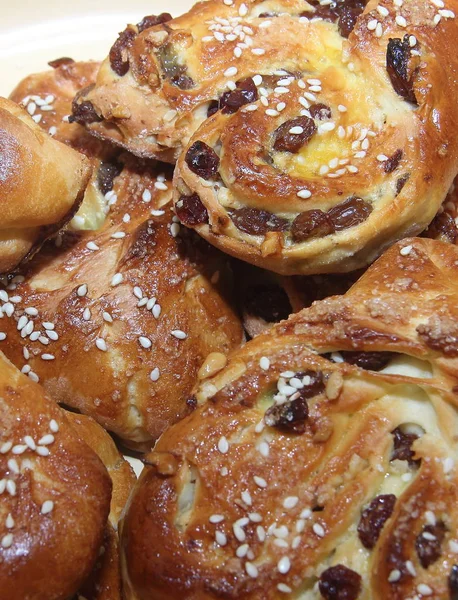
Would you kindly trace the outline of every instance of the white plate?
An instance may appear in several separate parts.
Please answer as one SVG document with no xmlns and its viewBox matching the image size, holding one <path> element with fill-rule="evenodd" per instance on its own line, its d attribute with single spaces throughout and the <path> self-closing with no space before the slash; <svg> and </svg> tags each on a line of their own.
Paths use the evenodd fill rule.
<svg viewBox="0 0 458 600">
<path fill-rule="evenodd" d="M 137 23 L 146 15 L 167 12 L 177 15 L 185 11 L 193 3 L 188 0 L 169 0 L 165 7 L 163 3 L 140 0 L 128 4 L 123 0 L 80 0 L 73 2 L 58 0 L 0 0 L 1 13 L 0 26 L 0 63 L 2 75 L 0 79 L 0 95 L 7 96 L 21 79 L 31 73 L 46 70 L 48 61 L 64 56 L 69 56 L 76 60 L 101 59 L 105 57 L 118 32 L 123 30 L 127 23 Z"/>
<path fill-rule="evenodd" d="M 156 14 L 167 11 L 174 15 L 178 15 L 187 10 L 192 3 L 190 0 L 169 0 L 166 7 L 161 3 L 142 0 L 136 0 L 127 11 L 125 0 L 80 0 L 73 2 L 57 0 L 0 0 L 1 15 L 0 24 L 0 96 L 8 96 L 21 79 L 32 73 L 49 69 L 47 63 L 51 60 L 64 56 L 80 60 L 94 59 L 101 60 L 106 56 L 118 33 L 123 30 L 128 23 L 138 23 L 145 15 Z M 138 475 L 144 467 L 139 460 L 126 456 Z"/>
</svg>

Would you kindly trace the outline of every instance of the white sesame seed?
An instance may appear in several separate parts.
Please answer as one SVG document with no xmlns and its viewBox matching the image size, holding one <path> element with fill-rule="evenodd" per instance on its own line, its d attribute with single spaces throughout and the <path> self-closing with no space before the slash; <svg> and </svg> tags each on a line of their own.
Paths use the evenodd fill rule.
<svg viewBox="0 0 458 600">
<path fill-rule="evenodd" d="M 157 181 L 154 183 L 154 187 L 159 190 L 163 191 L 167 191 L 168 190 L 168 186 L 163 182 L 159 181 Z"/>
<path fill-rule="evenodd" d="M 416 587 L 417 592 L 424 596 L 429 596 L 433 594 L 433 592 L 432 588 L 425 584 L 421 583 Z"/>
<path fill-rule="evenodd" d="M 262 370 L 263 370 L 267 371 L 270 367 L 270 361 L 268 357 L 264 356 L 260 358 L 259 365 Z"/>
<path fill-rule="evenodd" d="M 286 498 L 283 503 L 283 507 L 287 509 L 291 509 L 295 507 L 297 504 L 299 500 L 300 499 L 296 496 L 290 496 Z"/>
<path fill-rule="evenodd" d="M 145 349 L 147 349 L 151 348 L 152 344 L 151 340 L 148 338 L 144 336 L 140 336 L 138 339 L 139 342 L 141 346 Z"/>
<path fill-rule="evenodd" d="M 228 452 L 229 448 L 229 444 L 225 436 L 221 436 L 221 437 L 218 442 L 217 446 L 220 453 L 224 454 Z"/>
<path fill-rule="evenodd" d="M 264 50 L 266 49 L 259 48 L 255 48 L 251 50 L 251 52 L 252 54 L 258 56 L 264 55 L 266 51 Z"/>
<path fill-rule="evenodd" d="M 186 339 L 187 338 L 187 334 L 181 330 L 173 330 L 171 333 L 171 335 L 177 339 L 182 340 Z"/>
<path fill-rule="evenodd" d="M 436 14 L 433 19 L 433 21 L 434 25 L 438 25 L 438 24 L 441 20 L 441 16 L 438 14 Z"/>
<path fill-rule="evenodd" d="M 5 525 L 7 529 L 11 529 L 14 527 L 15 523 L 14 519 L 11 514 L 10 512 L 6 518 Z"/>
<path fill-rule="evenodd" d="M 389 159 L 388 158 L 387 156 L 383 154 L 379 154 L 378 156 L 377 154 L 377 160 L 380 162 L 385 162 Z"/>
<path fill-rule="evenodd" d="M 367 24 L 367 29 L 371 31 L 373 31 L 375 30 L 378 23 L 379 22 L 375 19 L 371 19 Z"/>
<path fill-rule="evenodd" d="M 123 282 L 123 275 L 120 273 L 116 273 L 112 278 L 111 282 L 111 286 L 116 286 Z"/>
<path fill-rule="evenodd" d="M 150 379 L 154 382 L 158 380 L 160 376 L 160 372 L 158 368 L 157 367 L 153 369 L 150 374 Z"/>
<path fill-rule="evenodd" d="M 242 54 L 242 49 L 238 46 L 234 48 L 233 53 L 236 58 L 240 58 Z"/>
<path fill-rule="evenodd" d="M 324 537 L 325 535 L 325 531 L 323 527 L 323 526 L 318 523 L 314 523 L 312 528 L 315 534 L 320 537 Z"/>
<path fill-rule="evenodd" d="M 36 105 L 34 102 L 30 102 L 27 107 L 27 110 L 30 116 L 34 115 L 34 114 L 36 110 Z"/>
<path fill-rule="evenodd" d="M 178 223 L 172 223 L 170 229 L 171 234 L 173 238 L 177 237 L 178 234 L 180 230 L 180 227 Z"/>
<path fill-rule="evenodd" d="M 303 133 L 303 127 L 299 126 L 293 126 L 289 131 L 289 133 L 295 135 L 299 135 Z"/>
<path fill-rule="evenodd" d="M 411 47 L 415 47 L 416 43 L 417 45 L 417 40 L 415 36 L 414 35 L 410 35 L 409 38 L 409 46 Z"/>
<path fill-rule="evenodd" d="M 239 8 L 239 15 L 242 17 L 246 16 L 248 13 L 248 8 L 246 4 L 244 3 L 242 3 Z"/>
<path fill-rule="evenodd" d="M 53 126 L 52 126 L 48 129 L 48 133 L 50 136 L 54 136 L 57 132 L 57 127 Z"/>
<path fill-rule="evenodd" d="M 263 80 L 261 75 L 258 74 L 254 76 L 253 75 L 252 79 L 255 85 L 257 86 L 261 85 L 261 84 Z"/>
<path fill-rule="evenodd" d="M 54 502 L 49 500 L 46 500 L 42 505 L 41 509 L 41 513 L 44 515 L 48 514 L 53 511 L 54 506 Z"/>
<path fill-rule="evenodd" d="M 55 355 L 46 353 L 41 355 L 42 360 L 49 361 L 51 361 L 55 359 Z"/>
<path fill-rule="evenodd" d="M 9 534 L 7 534 L 2 537 L 1 544 L 4 549 L 10 548 L 13 542 L 13 536 L 10 532 Z"/>
<path fill-rule="evenodd" d="M 38 442 L 38 444 L 41 445 L 45 446 L 49 445 L 53 443 L 55 438 L 54 437 L 52 434 L 45 434 Z"/>
<path fill-rule="evenodd" d="M 260 99 L 260 101 L 262 105 L 267 107 L 269 103 L 268 100 L 265 96 L 261 96 Z"/>
<path fill-rule="evenodd" d="M 277 588 L 280 592 L 285 593 L 290 593 L 292 592 L 292 588 L 287 585 L 283 583 L 279 583 L 278 585 L 277 583 Z"/>
<path fill-rule="evenodd" d="M 6 489 L 11 496 L 15 496 L 16 494 L 16 484 L 14 480 L 8 479 L 6 482 Z"/>
<path fill-rule="evenodd" d="M 147 300 L 146 306 L 147 310 L 152 310 L 152 309 L 156 303 L 156 298 L 154 297 Z"/>
<path fill-rule="evenodd" d="M 56 420 L 54 419 L 52 419 L 49 424 L 50 429 L 53 433 L 57 433 L 59 430 L 59 426 Z"/>
<path fill-rule="evenodd" d="M 154 318 L 158 319 L 161 313 L 161 307 L 159 304 L 155 304 L 151 312 L 152 312 Z"/>
<path fill-rule="evenodd" d="M 447 457 L 447 458 L 443 460 L 443 469 L 445 474 L 447 474 L 451 472 L 453 470 L 454 466 L 454 461 L 451 457 Z"/>
<path fill-rule="evenodd" d="M 13 304 L 9 302 L 6 302 L 2 307 L 3 312 L 9 317 L 11 317 L 13 314 L 15 309 Z"/>
<path fill-rule="evenodd" d="M 282 574 L 286 574 L 290 570 L 291 564 L 289 557 L 285 556 L 284 556 L 278 561 L 277 566 L 277 570 Z"/>
<path fill-rule="evenodd" d="M 256 485 L 260 488 L 265 488 L 267 487 L 267 483 L 265 479 L 261 477 L 255 475 L 254 477 L 254 481 Z"/>
<path fill-rule="evenodd" d="M 415 577 L 417 574 L 413 564 L 412 561 L 408 560 L 405 564 L 407 569 L 412 576 Z"/>
<path fill-rule="evenodd" d="M 227 539 L 226 535 L 223 532 L 217 531 L 215 533 L 215 539 L 217 543 L 221 546 L 225 546 L 227 543 Z"/>
<path fill-rule="evenodd" d="M 327 132 L 329 132 L 335 129 L 335 123 L 331 122 L 327 122 L 320 124 L 318 127 L 318 133 L 321 134 Z"/>
<path fill-rule="evenodd" d="M 17 330 L 21 330 L 27 325 L 28 321 L 28 320 L 27 316 L 23 315 L 19 318 L 17 325 Z"/>
<path fill-rule="evenodd" d="M 28 374 L 28 376 L 33 382 L 37 383 L 39 382 L 39 378 L 37 374 L 32 371 L 31 370 Z"/>
<path fill-rule="evenodd" d="M 269 456 L 270 450 L 269 444 L 265 441 L 264 441 L 260 443 L 258 449 L 261 455 L 266 458 Z"/>
<path fill-rule="evenodd" d="M 81 284 L 77 289 L 77 295 L 80 297 L 85 297 L 88 292 L 88 288 L 87 284 Z"/>
<path fill-rule="evenodd" d="M 102 338 L 97 338 L 95 343 L 97 348 L 102 351 L 107 351 L 107 345 L 104 339 Z"/>
<path fill-rule="evenodd" d="M 8 469 L 13 473 L 15 474 L 19 474 L 20 472 L 19 466 L 17 461 L 15 460 L 17 459 L 9 459 L 7 462 Z M 13 449 L 13 453 L 17 454 L 21 454 L 24 452 L 14 452 L 16 447 L 18 446 L 14 446 Z M 27 448 L 27 446 L 24 447 Z M 21 448 L 22 450 L 22 445 Z"/>
<path fill-rule="evenodd" d="M 143 297 L 143 293 L 140 287 L 139 286 L 135 286 L 133 289 L 133 293 L 138 299 L 142 299 Z"/>
<path fill-rule="evenodd" d="M 231 77 L 236 75 L 238 71 L 237 67 L 233 66 L 231 66 L 224 71 L 224 76 L 227 77 Z"/>
<path fill-rule="evenodd" d="M 34 327 L 34 323 L 33 321 L 29 321 L 26 326 L 22 329 L 21 333 L 21 337 L 24 338 L 31 334 L 33 331 Z M 45 337 L 46 341 L 47 342 L 43 342 L 47 345 L 48 341 Z"/>
<path fill-rule="evenodd" d="M 382 25 L 380 22 L 378 22 L 376 27 L 375 32 L 376 37 L 381 38 L 383 34 L 383 30 Z"/>
<path fill-rule="evenodd" d="M 137 304 L 137 307 L 141 307 L 146 306 L 148 302 L 148 298 L 147 297 L 143 297 Z"/>
<path fill-rule="evenodd" d="M 401 572 L 397 569 L 393 569 L 389 574 L 388 578 L 388 582 L 393 583 L 399 581 L 401 577 Z"/>
<path fill-rule="evenodd" d="M 258 570 L 254 564 L 250 562 L 246 562 L 245 564 L 245 568 L 247 573 L 250 577 L 255 578 L 258 576 Z"/>
<path fill-rule="evenodd" d="M 297 193 L 297 195 L 299 198 L 306 199 L 310 198 L 312 194 L 310 191 L 310 190 L 304 188 L 304 189 L 299 190 Z"/>
<path fill-rule="evenodd" d="M 396 24 L 401 27 L 403 28 L 407 27 L 407 22 L 405 18 L 401 15 L 397 15 L 395 19 Z"/>
<path fill-rule="evenodd" d="M 458 553 L 458 542 L 454 540 L 450 540 L 448 544 L 449 544 L 449 549 L 450 547 L 451 552 L 456 553 Z"/>
<path fill-rule="evenodd" d="M 384 7 L 379 5 L 378 7 L 377 5 L 377 10 L 382 17 L 385 17 L 389 15 L 389 10 Z"/>
<path fill-rule="evenodd" d="M 455 17 L 455 13 L 453 11 L 449 10 L 439 10 L 438 12 L 440 16 L 447 19 L 449 18 L 453 18 Z"/>
<path fill-rule="evenodd" d="M 400 249 L 400 254 L 403 256 L 408 256 L 410 253 L 412 249 L 412 245 L 407 245 L 409 246 L 405 246 Z"/>
<path fill-rule="evenodd" d="M 243 542 L 246 540 L 246 535 L 244 531 L 241 526 L 234 522 L 233 527 L 233 531 L 235 536 L 238 541 Z"/>
<path fill-rule="evenodd" d="M 47 447 L 43 446 L 37 446 L 36 453 L 41 456 L 45 457 L 49 455 L 50 453 L 49 449 Z"/>
<path fill-rule="evenodd" d="M 99 250 L 99 247 L 95 242 L 91 241 L 86 244 L 87 249 L 94 251 Z"/>
<path fill-rule="evenodd" d="M 252 499 L 250 494 L 249 491 L 245 490 L 243 490 L 241 496 L 242 500 L 246 505 L 251 506 L 252 504 Z"/>
<path fill-rule="evenodd" d="M 42 116 L 41 114 L 37 114 L 33 116 L 32 117 L 32 118 L 37 124 L 41 122 L 42 118 Z"/>
<path fill-rule="evenodd" d="M 2 332 L 0 332 L 0 341 L 4 341 L 6 339 L 7 335 L 6 333 Z"/>
<path fill-rule="evenodd" d="M 25 313 L 29 315 L 30 316 L 36 316 L 38 315 L 38 311 L 36 308 L 32 307 L 29 307 L 25 309 Z"/>
<path fill-rule="evenodd" d="M 277 111 L 273 109 L 267 109 L 265 112 L 267 116 L 275 117 L 279 115 L 278 111 Z"/>
<path fill-rule="evenodd" d="M 83 312 L 83 318 L 85 321 L 89 321 L 91 317 L 91 312 L 89 308 L 85 308 Z"/>
<path fill-rule="evenodd" d="M 112 239 L 121 239 L 125 237 L 127 233 L 120 231 L 117 232 L 113 233 L 111 236 Z"/>
<path fill-rule="evenodd" d="M 147 189 L 145 189 L 142 194 L 142 198 L 143 202 L 147 203 L 151 201 L 152 197 L 151 191 Z"/>
<path fill-rule="evenodd" d="M 3 302 L 8 302 L 9 298 L 8 293 L 4 290 L 0 290 L 0 300 Z"/>
<path fill-rule="evenodd" d="M 244 544 L 240 546 L 239 546 L 236 551 L 236 556 L 239 558 L 243 558 L 247 555 L 249 548 L 248 544 Z"/>
<path fill-rule="evenodd" d="M 311 102 L 316 102 L 317 98 L 316 97 L 313 93 L 307 92 L 304 91 L 303 94 L 305 98 Z"/>
<path fill-rule="evenodd" d="M 111 315 L 111 314 L 106 311 L 103 311 L 102 316 L 104 321 L 111 323 L 113 323 L 113 319 Z"/>
</svg>

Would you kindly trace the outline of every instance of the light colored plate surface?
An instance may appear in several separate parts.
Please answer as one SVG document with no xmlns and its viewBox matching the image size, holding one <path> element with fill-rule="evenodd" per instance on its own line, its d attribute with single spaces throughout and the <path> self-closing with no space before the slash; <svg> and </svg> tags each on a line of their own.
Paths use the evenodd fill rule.
<svg viewBox="0 0 458 600">
<path fill-rule="evenodd" d="M 159 2 L 140 0 L 127 3 L 123 0 L 80 0 L 73 2 L 58 0 L 0 0 L 0 65 L 2 75 L 0 79 L 0 95 L 7 96 L 22 78 L 32 73 L 46 70 L 48 61 L 64 56 L 68 56 L 76 60 L 101 59 L 105 57 L 118 32 L 123 30 L 127 23 L 137 23 L 146 15 L 167 12 L 178 15 L 186 10 L 193 3 L 189 0 L 169 0 L 166 6 Z M 138 475 L 144 466 L 135 458 L 127 457 Z"/>
<path fill-rule="evenodd" d="M 63 56 L 69 56 L 77 60 L 100 59 L 105 57 L 118 32 L 123 30 L 127 23 L 137 23 L 146 14 L 158 14 L 165 11 L 177 15 L 185 11 L 193 3 L 188 0 L 170 0 L 165 4 L 157 1 L 135 0 L 129 3 L 122 0 L 79 0 L 73 3 L 66 0 L 0 0 L 1 17 L 0 22 L 0 63 L 2 75 L 0 79 L 0 95 L 8 96 L 15 85 L 25 76 L 31 73 L 46 70 L 48 61 Z"/>
</svg>

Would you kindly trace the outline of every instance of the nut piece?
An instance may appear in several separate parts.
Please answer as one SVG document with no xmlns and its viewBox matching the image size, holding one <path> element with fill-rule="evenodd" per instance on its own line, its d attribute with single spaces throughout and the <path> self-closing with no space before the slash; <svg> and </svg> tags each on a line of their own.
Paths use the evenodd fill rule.
<svg viewBox="0 0 458 600">
<path fill-rule="evenodd" d="M 224 354 L 217 352 L 213 352 L 208 355 L 198 372 L 198 379 L 203 380 L 211 377 L 220 371 L 226 366 L 227 362 L 227 358 Z"/>
<path fill-rule="evenodd" d="M 344 381 L 342 374 L 338 371 L 334 371 L 330 376 L 326 383 L 326 387 L 325 389 L 326 395 L 329 400 L 336 400 L 339 396 L 342 390 Z"/>
</svg>

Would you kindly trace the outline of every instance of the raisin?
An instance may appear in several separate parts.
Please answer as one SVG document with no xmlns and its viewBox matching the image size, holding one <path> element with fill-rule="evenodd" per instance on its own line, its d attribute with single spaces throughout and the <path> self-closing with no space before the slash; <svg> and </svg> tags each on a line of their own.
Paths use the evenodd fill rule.
<svg viewBox="0 0 458 600">
<path fill-rule="evenodd" d="M 119 175 L 122 170 L 122 165 L 117 163 L 101 162 L 97 175 L 97 184 L 100 190 L 104 195 L 113 189 L 113 183 L 115 178 Z"/>
<path fill-rule="evenodd" d="M 410 467 L 418 467 L 421 461 L 412 459 L 415 453 L 411 448 L 412 445 L 419 436 L 414 433 L 405 433 L 398 427 L 392 431 L 394 446 L 390 461 L 396 460 L 407 461 Z"/>
<path fill-rule="evenodd" d="M 410 173 L 406 173 L 396 180 L 396 197 L 401 192 L 410 177 Z"/>
<path fill-rule="evenodd" d="M 335 230 L 336 231 L 340 231 L 357 225 L 365 221 L 372 211 L 372 206 L 360 198 L 355 196 L 349 198 L 344 202 L 333 207 L 327 214 L 331 221 Z"/>
<path fill-rule="evenodd" d="M 345 362 L 355 365 L 363 369 L 369 370 L 378 371 L 385 367 L 395 354 L 391 352 L 376 352 L 344 351 L 340 352 Z"/>
<path fill-rule="evenodd" d="M 219 102 L 216 100 L 212 100 L 209 104 L 207 111 L 207 118 L 218 112 L 219 108 Z"/>
<path fill-rule="evenodd" d="M 186 196 L 186 195 L 181 196 L 175 206 L 176 214 L 182 223 L 187 226 L 193 226 L 208 222 L 208 212 L 197 193 Z"/>
<path fill-rule="evenodd" d="M 236 210 L 231 213 L 231 217 L 236 227 L 243 232 L 253 235 L 264 235 L 270 231 L 282 231 L 286 229 L 288 225 L 288 221 L 267 211 L 255 208 L 244 207 Z"/>
<path fill-rule="evenodd" d="M 309 109 L 310 115 L 311 113 L 312 118 L 319 120 L 323 120 L 332 118 L 332 111 L 330 107 L 322 103 L 317 103 L 311 105 Z"/>
<path fill-rule="evenodd" d="M 252 78 L 247 78 L 237 82 L 235 90 L 224 92 L 220 98 L 219 103 L 219 107 L 224 114 L 234 114 L 241 106 L 255 102 L 258 98 L 258 93 L 256 85 L 254 83 Z"/>
<path fill-rule="evenodd" d="M 308 399 L 313 397 L 323 392 L 325 388 L 325 383 L 323 377 L 323 373 L 320 371 L 306 370 L 308 371 L 299 372 L 294 376 L 302 380 L 306 377 L 309 379 L 304 383 L 304 387 L 300 391 L 301 397 Z"/>
<path fill-rule="evenodd" d="M 370 504 L 362 513 L 360 521 L 357 529 L 359 537 L 364 547 L 369 549 L 373 549 L 386 522 L 392 515 L 396 501 L 396 496 L 391 493 L 386 495 L 380 495 L 374 498 Z"/>
<path fill-rule="evenodd" d="M 137 34 L 134 29 L 127 27 L 124 31 L 119 34 L 118 38 L 111 48 L 109 54 L 110 64 L 113 71 L 119 76 L 123 76 L 129 71 L 129 59 L 126 51 L 131 47 Z"/>
<path fill-rule="evenodd" d="M 304 116 L 289 120 L 288 120 L 275 130 L 273 148 L 277 151 L 281 151 L 293 153 L 297 153 L 311 138 L 317 129 L 317 128 L 312 118 Z M 300 127 L 302 131 L 297 134 L 289 132 L 294 127 Z"/>
<path fill-rule="evenodd" d="M 448 579 L 448 586 L 450 594 L 450 600 L 458 600 L 458 565 L 453 565 Z"/>
<path fill-rule="evenodd" d="M 56 69 L 62 66 L 67 65 L 73 64 L 75 62 L 74 59 L 67 57 L 62 57 L 48 62 L 48 65 L 53 68 Z"/>
<path fill-rule="evenodd" d="M 274 427 L 287 432 L 299 434 L 303 434 L 306 428 L 306 424 L 309 414 L 307 400 L 301 395 L 299 397 L 287 401 L 281 404 L 275 404 L 266 411 L 264 419 L 266 424 L 271 427 Z"/>
<path fill-rule="evenodd" d="M 319 582 L 319 589 L 322 596 L 327 600 L 356 600 L 361 592 L 362 584 L 361 577 L 358 573 L 340 564 L 338 564 L 325 570 L 321 575 Z"/>
<path fill-rule="evenodd" d="M 166 22 L 172 19 L 172 16 L 168 13 L 162 13 L 158 15 L 152 15 L 146 16 L 137 24 L 137 28 L 139 33 L 147 29 L 152 27 Z"/>
<path fill-rule="evenodd" d="M 267 285 L 259 284 L 249 288 L 244 299 L 244 305 L 247 313 L 258 317 L 270 323 L 278 322 L 288 318 L 292 311 L 292 308 L 288 296 L 283 288 L 278 285 L 273 284 Z"/>
<path fill-rule="evenodd" d="M 327 214 L 320 210 L 314 210 L 306 211 L 300 214 L 295 218 L 291 227 L 291 232 L 294 242 L 301 242 L 311 238 L 327 236 L 335 231 L 332 223 Z"/>
<path fill-rule="evenodd" d="M 217 173 L 219 165 L 219 158 L 215 151 L 202 141 L 195 141 L 189 148 L 186 153 L 185 160 L 187 165 L 191 171 L 206 180 L 210 179 Z"/>
<path fill-rule="evenodd" d="M 383 167 L 385 172 L 388 173 L 392 173 L 398 167 L 403 155 L 403 151 L 399 148 L 388 160 L 383 163 Z"/>
<path fill-rule="evenodd" d="M 189 75 L 182 73 L 171 78 L 171 83 L 175 86 L 183 90 L 188 90 L 193 88 L 195 84 L 193 79 Z"/>
<path fill-rule="evenodd" d="M 428 525 L 424 526 L 421 532 L 416 539 L 415 546 L 421 565 L 426 569 L 440 558 L 441 554 L 441 547 L 445 536 L 446 530 L 444 523 L 441 520 L 434 525 Z"/>
<path fill-rule="evenodd" d="M 356 24 L 357 19 L 364 9 L 365 3 L 361 2 L 348 2 L 344 3 L 341 3 L 341 7 L 339 11 L 339 19 L 338 26 L 339 32 L 343 38 L 348 38 L 350 34 L 353 30 Z"/>
<path fill-rule="evenodd" d="M 411 50 L 409 42 L 409 36 L 405 35 L 403 41 L 399 38 L 390 38 L 387 48 L 386 57 L 386 66 L 388 74 L 395 92 L 405 100 L 415 104 L 417 103 L 413 86 L 413 75 L 409 75 L 409 69 L 408 67 L 411 54 Z"/>
<path fill-rule="evenodd" d="M 178 60 L 178 56 L 172 43 L 167 43 L 158 48 L 157 55 L 162 69 L 167 79 L 175 86 L 183 90 L 191 89 L 195 85 L 193 80 L 187 73 L 187 66 L 179 63 Z"/>
<path fill-rule="evenodd" d="M 82 125 L 98 122 L 102 120 L 97 113 L 92 103 L 88 100 L 80 100 L 83 97 L 93 89 L 94 85 L 93 84 L 79 91 L 76 95 L 72 103 L 72 114 L 69 118 L 69 122 L 71 123 L 75 122 Z"/>
<path fill-rule="evenodd" d="M 450 215 L 445 212 L 443 212 L 435 217 L 423 235 L 426 237 L 454 244 L 456 243 L 458 236 L 458 229 L 454 220 Z"/>
</svg>

